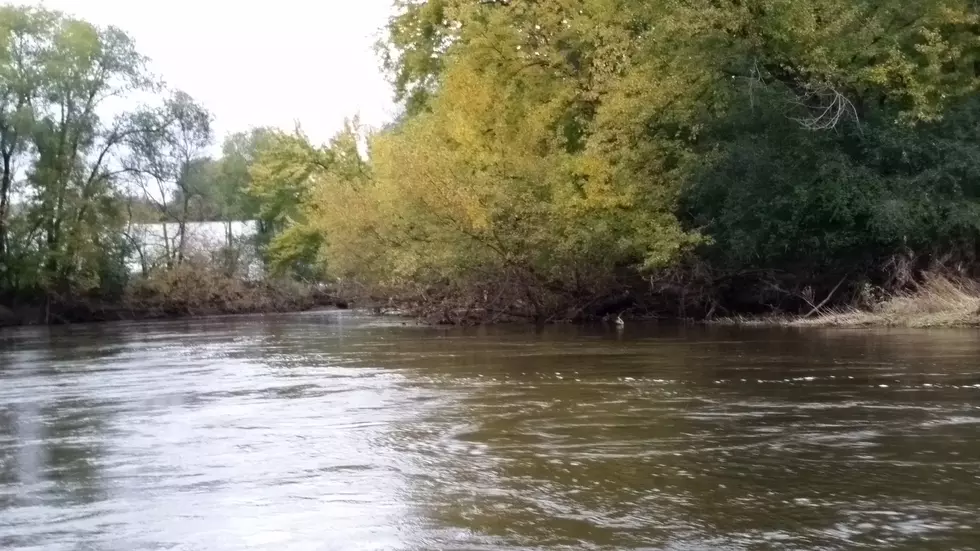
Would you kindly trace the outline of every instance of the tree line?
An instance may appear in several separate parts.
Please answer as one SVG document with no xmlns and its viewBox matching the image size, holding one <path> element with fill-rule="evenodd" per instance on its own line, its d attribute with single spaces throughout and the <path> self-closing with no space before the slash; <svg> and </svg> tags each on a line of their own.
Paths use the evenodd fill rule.
<svg viewBox="0 0 980 551">
<path fill-rule="evenodd" d="M 859 303 L 908 284 L 924 268 L 975 272 L 980 221 L 980 135 L 977 131 L 980 114 L 980 11 L 968 0 L 578 0 L 487 2 L 468 0 L 400 1 L 380 51 L 404 113 L 385 130 L 359 134 L 351 128 L 323 150 L 329 163 L 308 165 L 315 175 L 291 232 L 320 239 L 317 252 L 328 272 L 399 297 L 451 322 L 516 317 L 557 320 L 631 312 L 699 317 L 778 310 L 807 313 L 822 304 Z M 369 154 L 359 155 L 350 143 L 360 135 L 367 139 Z"/>
<path fill-rule="evenodd" d="M 363 129 L 355 119 L 328 144 L 312 144 L 302 133 L 261 130 L 231 138 L 221 159 L 206 159 L 210 118 L 183 94 L 171 93 L 157 107 L 102 122 L 94 114 L 101 98 L 154 87 L 126 35 L 41 11 L 5 8 L 2 106 L 3 196 L 1 215 L 5 286 L 37 278 L 45 285 L 104 285 L 117 233 L 127 197 L 141 197 L 143 211 L 179 222 L 208 212 L 260 220 L 264 260 L 276 276 L 336 280 L 445 322 L 584 319 L 625 312 L 699 317 L 779 310 L 805 313 L 835 304 L 868 302 L 908 284 L 924 269 L 945 269 L 976 276 L 980 213 L 980 10 L 969 0 L 558 0 L 547 1 L 398 0 L 379 51 L 402 112 L 384 129 Z M 8 191 L 16 180 L 21 206 L 11 210 Z"/>
<path fill-rule="evenodd" d="M 45 8 L 0 6 L 0 196 L 0 296 L 6 304 L 58 297 L 98 296 L 119 299 L 134 281 L 125 260 L 139 250 L 145 278 L 152 270 L 169 271 L 189 261 L 187 224 L 197 221 L 259 220 L 259 241 L 271 238 L 271 225 L 263 223 L 258 200 L 250 191 L 250 169 L 265 144 L 294 136 L 275 129 L 257 128 L 225 137 L 219 155 L 212 154 L 216 140 L 212 114 L 189 95 L 169 87 L 147 69 L 148 62 L 125 32 L 112 26 L 103 27 Z M 148 263 L 135 224 L 163 223 L 165 253 Z M 131 106 L 120 112 L 117 105 Z M 229 233 L 228 246 L 235 245 Z"/>
</svg>

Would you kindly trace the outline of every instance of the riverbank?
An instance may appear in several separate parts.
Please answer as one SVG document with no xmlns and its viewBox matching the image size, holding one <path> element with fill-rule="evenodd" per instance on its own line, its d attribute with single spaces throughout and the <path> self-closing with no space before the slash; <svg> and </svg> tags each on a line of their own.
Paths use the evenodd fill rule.
<svg viewBox="0 0 980 551">
<path fill-rule="evenodd" d="M 280 301 L 269 300 L 262 303 L 225 303 L 198 305 L 188 305 L 175 302 L 162 301 L 158 306 L 135 305 L 94 300 L 82 300 L 53 302 L 49 307 L 41 305 L 25 305 L 12 308 L 0 305 L 0 328 L 36 325 L 58 325 L 120 321 L 158 320 L 225 315 L 302 312 L 325 307 L 345 307 L 343 302 L 325 296 L 324 298 L 303 299 L 291 298 Z"/>
<path fill-rule="evenodd" d="M 546 324 L 662 320 L 675 322 L 717 325 L 808 327 L 959 327 L 980 326 L 980 281 L 933 272 L 922 274 L 917 283 L 906 283 L 904 289 L 889 292 L 878 288 L 835 294 L 842 284 L 825 293 L 825 301 L 801 299 L 782 304 L 765 300 L 772 298 L 760 294 L 757 300 L 741 300 L 733 304 L 711 306 L 684 301 L 683 294 L 666 289 L 644 293 L 627 291 L 607 294 L 578 303 L 556 301 L 548 316 L 536 316 L 529 302 L 518 300 L 506 303 L 483 302 L 463 296 L 429 291 L 412 296 L 392 294 L 364 295 L 357 303 L 372 307 L 376 314 L 413 318 L 428 325 L 491 325 L 511 323 L 524 324 L 531 323 Z M 725 316 L 714 317 L 715 310 L 727 312 Z M 781 313 L 764 313 L 767 308 Z"/>
<path fill-rule="evenodd" d="M 711 322 L 717 324 L 759 326 L 827 327 L 896 327 L 919 328 L 946 327 L 980 327 L 980 282 L 935 275 L 930 275 L 912 289 L 896 293 L 869 307 L 834 308 L 809 317 L 793 316 L 730 317 Z"/>
<path fill-rule="evenodd" d="M 596 301 L 587 309 L 569 309 L 565 318 L 557 317 L 536 321 L 524 304 L 516 303 L 511 310 L 493 309 L 483 305 L 471 305 L 464 307 L 446 299 L 435 301 L 352 293 L 358 303 L 379 315 L 411 318 L 428 325 L 492 325 L 512 323 L 579 323 L 605 320 L 611 322 L 620 318 L 627 321 L 660 319 L 714 325 L 803 327 L 980 327 L 980 282 L 938 275 L 928 275 L 910 290 L 894 293 L 871 305 L 815 308 L 807 315 L 735 315 L 714 319 L 680 316 L 648 306 L 651 301 L 635 295 L 627 301 Z M 0 326 L 59 324 L 112 321 L 165 319 L 222 315 L 299 312 L 321 307 L 347 308 L 349 301 L 336 290 L 290 281 L 249 282 L 208 272 L 188 270 L 164 273 L 152 278 L 141 279 L 128 287 L 121 298 L 112 300 L 97 296 L 69 297 L 50 296 L 45 299 L 23 302 L 13 305 L 0 301 Z"/>
<path fill-rule="evenodd" d="M 142 278 L 129 285 L 121 295 L 114 298 L 93 294 L 81 296 L 63 296 L 55 294 L 20 297 L 0 302 L 0 327 L 31 325 L 56 325 L 95 322 L 164 319 L 236 314 L 277 313 L 306 311 L 317 307 L 334 306 L 346 307 L 346 301 L 339 299 L 333 291 L 309 284 L 276 280 L 252 282 L 199 270 L 176 270 L 148 278 Z"/>
</svg>

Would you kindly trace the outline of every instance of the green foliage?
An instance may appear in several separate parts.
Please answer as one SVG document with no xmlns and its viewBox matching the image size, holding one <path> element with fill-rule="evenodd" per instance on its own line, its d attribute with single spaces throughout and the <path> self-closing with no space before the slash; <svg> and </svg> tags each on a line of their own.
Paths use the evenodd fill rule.
<svg viewBox="0 0 980 551">
<path fill-rule="evenodd" d="M 979 143 L 975 130 L 980 114 L 977 93 L 954 95 L 958 87 L 947 88 L 942 102 L 914 105 L 905 94 L 888 97 L 882 91 L 852 92 L 847 101 L 861 107 L 822 132 L 786 113 L 800 106 L 786 103 L 784 85 L 753 82 L 754 87 L 732 87 L 733 102 L 726 114 L 707 123 L 699 140 L 700 164 L 687 183 L 679 214 L 686 224 L 712 237 L 712 244 L 701 249 L 701 256 L 726 273 L 781 272 L 802 283 L 835 281 L 847 273 L 856 278 L 874 275 L 889 259 L 899 254 L 927 254 L 933 259 L 952 254 L 971 262 L 976 256 L 980 226 Z"/>
<path fill-rule="evenodd" d="M 404 102 L 407 114 L 414 115 L 425 109 L 431 94 L 435 91 L 438 78 L 442 70 L 444 52 L 452 40 L 447 18 L 447 0 L 435 0 L 424 2 L 416 2 L 409 0 L 396 0 L 393 5 L 400 15 L 393 19 L 389 27 L 389 40 L 379 44 L 384 69 L 388 72 L 398 101 Z"/>
<path fill-rule="evenodd" d="M 128 35 L 112 27 L 102 28 L 43 9 L 5 7 L 0 14 L 0 139 L 3 168 L 0 201 L 0 263 L 7 267 L 5 280 L 0 285 L 42 287 L 62 291 L 94 288 L 100 284 L 99 272 L 107 254 L 104 239 L 119 219 L 114 197 L 114 174 L 107 165 L 110 151 L 118 146 L 128 131 L 123 117 L 107 124 L 99 118 L 100 105 L 109 97 L 150 86 L 144 72 L 145 59 L 136 52 Z M 22 223 L 14 216 L 14 194 L 30 198 L 16 212 L 28 229 L 16 236 L 24 242 L 14 243 L 12 229 Z M 19 181 L 17 168 L 25 169 L 26 177 Z"/>
<path fill-rule="evenodd" d="M 489 5 L 446 1 L 412 5 L 392 25 L 390 47 L 400 53 L 396 89 L 407 102 L 409 118 L 371 141 L 372 180 L 352 185 L 347 178 L 319 182 L 325 191 L 316 196 L 327 243 L 327 265 L 335 275 L 355 276 L 390 286 L 493 279 L 511 279 L 538 315 L 546 315 L 544 303 L 555 289 L 573 293 L 634 266 L 664 266 L 699 239 L 696 234 L 683 232 L 672 213 L 678 182 L 673 172 L 685 147 L 648 131 L 643 121 L 657 116 L 648 99 L 665 105 L 675 93 L 659 87 L 640 102 L 632 92 L 635 71 L 650 70 L 623 56 L 637 49 L 632 31 L 616 32 L 624 17 L 615 3 L 556 2 L 547 5 L 520 3 Z M 680 114 L 663 125 L 692 124 L 690 115 Z M 424 96 L 426 110 L 416 108 Z"/>
<path fill-rule="evenodd" d="M 98 264 L 94 275 L 97 277 L 98 283 L 97 287 L 100 298 L 110 301 L 118 301 L 122 299 L 130 283 L 130 273 L 126 261 L 132 247 L 119 233 L 112 233 L 104 237 L 101 241 L 102 253 L 98 257 Z"/>
<path fill-rule="evenodd" d="M 264 258 L 274 274 L 289 274 L 306 279 L 315 279 L 320 272 L 316 267 L 321 236 L 308 227 L 309 198 L 313 189 L 314 177 L 333 163 L 334 155 L 328 148 L 316 148 L 298 128 L 294 134 L 272 131 L 262 131 L 252 136 L 253 146 L 240 149 L 248 152 L 247 174 L 249 205 L 256 209 L 260 228 L 260 244 L 264 251 Z"/>
<path fill-rule="evenodd" d="M 224 190 L 226 177 L 204 153 L 212 142 L 211 115 L 188 95 L 178 91 L 159 98 L 158 104 L 121 114 L 109 121 L 102 117 L 107 100 L 141 92 L 161 92 L 162 86 L 147 76 L 144 59 L 124 32 L 112 27 L 100 27 L 44 8 L 0 6 L 0 295 L 99 295 L 119 299 L 128 281 L 126 255 L 135 243 L 122 237 L 127 221 L 168 221 L 182 226 L 192 219 L 226 217 L 241 211 L 245 184 L 239 182 L 237 191 Z M 179 262 L 183 256 L 185 231 L 177 232 L 172 256 Z"/>
<path fill-rule="evenodd" d="M 191 201 L 208 196 L 214 177 L 213 162 L 205 156 L 205 150 L 212 143 L 211 114 L 184 92 L 177 91 L 164 100 L 162 106 L 138 111 L 128 117 L 130 128 L 125 142 L 129 152 L 123 164 L 144 199 L 156 206 L 163 219 L 179 223 L 188 222 Z"/>
<path fill-rule="evenodd" d="M 258 216 L 268 230 L 274 233 L 299 220 L 302 214 L 302 206 L 306 203 L 311 186 L 311 177 L 316 170 L 325 166 L 330 162 L 330 152 L 312 146 L 307 138 L 297 129 L 296 133 L 270 132 L 263 140 L 248 171 L 250 180 L 248 192 L 259 204 Z"/>
<path fill-rule="evenodd" d="M 257 160 L 260 153 L 275 136 L 277 131 L 267 128 L 254 128 L 249 131 L 232 134 L 225 139 L 222 149 L 222 156 L 216 164 L 216 172 L 213 176 L 214 185 L 212 195 L 214 204 L 218 206 L 224 220 L 249 220 L 258 218 L 261 209 L 259 201 L 249 192 L 252 182 L 250 171 L 252 166 Z"/>
<path fill-rule="evenodd" d="M 972 0 L 558 0 L 548 1 L 398 0 L 380 51 L 403 115 L 381 131 L 367 133 L 353 120 L 329 143 L 318 147 L 301 133 L 258 128 L 227 137 L 219 158 L 209 158 L 210 114 L 185 94 L 173 93 L 154 106 L 103 122 L 97 108 L 105 98 L 158 87 L 145 77 L 143 60 L 124 33 L 37 8 L 0 7 L 0 286 L 57 289 L 119 288 L 122 242 L 113 238 L 126 220 L 258 220 L 261 250 L 271 273 L 305 279 L 340 278 L 427 295 L 434 289 L 450 289 L 470 307 L 524 312 L 539 318 L 559 318 L 636 290 L 647 291 L 671 273 L 673 287 L 686 289 L 694 276 L 679 269 L 697 264 L 709 286 L 730 276 L 780 278 L 800 288 L 875 276 L 899 253 L 955 258 L 975 267 L 980 235 L 980 88 L 980 13 Z M 170 256 L 182 260 L 182 238 Z"/>
<path fill-rule="evenodd" d="M 323 270 L 319 255 L 323 242 L 322 234 L 314 229 L 304 225 L 293 225 L 286 229 L 272 240 L 268 248 L 269 266 L 273 277 L 291 276 L 310 281 L 316 281 L 322 278 Z"/>
<path fill-rule="evenodd" d="M 211 114 L 186 93 L 168 90 L 145 72 L 146 61 L 125 33 L 113 27 L 100 27 L 45 8 L 0 6 L 0 300 L 23 300 L 28 302 L 73 301 L 82 297 L 123 302 L 132 284 L 127 260 L 131 254 L 139 258 L 144 278 L 156 276 L 162 266 L 175 271 L 197 254 L 187 249 L 187 223 L 200 220 L 247 220 L 259 218 L 270 232 L 285 231 L 273 252 L 283 258 L 272 270 L 290 263 L 289 271 L 314 277 L 319 235 L 291 225 L 303 221 L 302 197 L 289 196 L 303 180 L 281 170 L 271 157 L 259 163 L 260 152 L 275 143 L 278 152 L 296 153 L 301 142 L 275 131 L 260 129 L 228 136 L 220 158 L 212 159 L 207 153 L 214 140 Z M 229 223 L 224 248 L 209 262 L 234 275 L 246 244 L 232 235 Z M 103 116 L 110 98 L 133 98 L 148 91 L 150 102 L 107 121 Z M 147 253 L 144 231 L 137 224 L 166 222 L 164 254 Z M 259 193 L 253 195 L 252 167 L 266 180 L 283 177 L 295 187 L 254 186 Z M 292 265 L 307 260 L 305 271 Z"/>
<path fill-rule="evenodd" d="M 892 255 L 909 250 L 974 254 L 977 232 L 975 107 L 979 84 L 980 16 L 967 0 L 816 0 L 696 0 L 692 2 L 617 0 L 560 0 L 545 3 L 433 0 L 401 3 L 382 48 L 384 64 L 406 113 L 397 124 L 371 137 L 371 177 L 317 174 L 309 217 L 325 238 L 324 256 L 332 274 L 395 287 L 455 282 L 508 281 L 545 301 L 557 290 L 575 296 L 584 286 L 599 292 L 624 273 L 654 274 L 693 253 L 723 273 L 788 273 L 804 283 L 848 273 L 871 273 Z"/>
</svg>

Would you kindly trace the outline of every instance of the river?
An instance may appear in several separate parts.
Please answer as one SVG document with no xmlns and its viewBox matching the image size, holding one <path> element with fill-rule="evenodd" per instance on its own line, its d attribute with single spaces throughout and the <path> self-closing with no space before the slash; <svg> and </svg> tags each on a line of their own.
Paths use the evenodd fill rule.
<svg viewBox="0 0 980 551">
<path fill-rule="evenodd" d="M 896 549 L 945 551 L 980 548 L 980 334 L 975 330 L 795 330 L 676 327 L 652 325 L 469 329 L 424 328 L 350 312 L 314 312 L 302 314 L 0 330 L 0 548 L 7 550 L 641 550 Z"/>
</svg>

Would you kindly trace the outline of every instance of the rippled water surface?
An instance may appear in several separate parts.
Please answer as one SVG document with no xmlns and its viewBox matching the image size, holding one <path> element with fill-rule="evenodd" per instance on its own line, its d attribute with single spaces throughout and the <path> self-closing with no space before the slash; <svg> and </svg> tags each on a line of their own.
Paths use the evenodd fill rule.
<svg viewBox="0 0 980 551">
<path fill-rule="evenodd" d="M 952 550 L 980 549 L 980 331 L 813 331 L 681 328 L 658 326 L 468 330 L 412 327 L 350 313 L 321 312 L 296 315 L 0 331 L 0 548 L 14 550 L 431 550 L 615 550 L 866 549 Z"/>
</svg>

